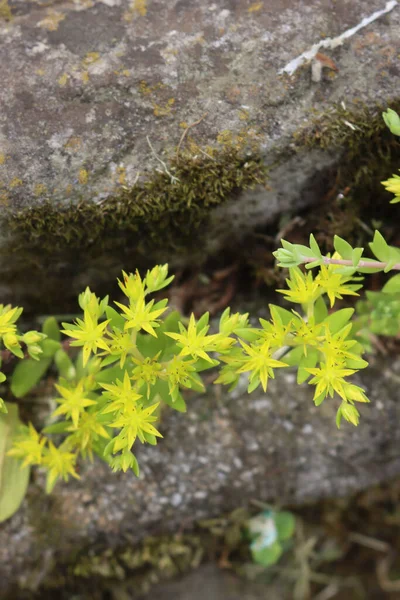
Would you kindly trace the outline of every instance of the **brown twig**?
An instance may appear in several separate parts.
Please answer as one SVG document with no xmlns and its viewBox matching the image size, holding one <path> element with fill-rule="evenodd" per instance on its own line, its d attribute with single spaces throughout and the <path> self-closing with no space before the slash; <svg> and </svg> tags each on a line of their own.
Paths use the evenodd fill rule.
<svg viewBox="0 0 400 600">
<path fill-rule="evenodd" d="M 176 157 L 178 160 L 180 150 L 182 145 L 189 130 L 194 127 L 201 123 L 208 114 L 209 113 L 204 113 L 204 114 L 200 119 L 193 123 L 187 126 L 187 127 L 184 131 L 181 137 L 176 150 Z"/>
</svg>

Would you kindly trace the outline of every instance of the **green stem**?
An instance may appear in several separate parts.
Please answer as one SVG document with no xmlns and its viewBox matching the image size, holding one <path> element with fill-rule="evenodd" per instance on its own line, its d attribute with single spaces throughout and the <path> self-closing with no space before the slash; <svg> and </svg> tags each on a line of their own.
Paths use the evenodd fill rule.
<svg viewBox="0 0 400 600">
<path fill-rule="evenodd" d="M 368 261 L 362 260 L 354 267 L 352 260 L 339 259 L 335 259 L 327 257 L 323 257 L 324 264 L 333 264 L 353 267 L 354 269 L 363 268 L 367 268 L 380 269 L 384 270 L 388 264 L 387 262 L 377 261 Z M 315 257 L 306 257 L 301 261 L 304 263 L 308 263 L 315 262 Z M 400 270 L 400 263 L 395 263 L 391 268 L 391 270 Z"/>
</svg>

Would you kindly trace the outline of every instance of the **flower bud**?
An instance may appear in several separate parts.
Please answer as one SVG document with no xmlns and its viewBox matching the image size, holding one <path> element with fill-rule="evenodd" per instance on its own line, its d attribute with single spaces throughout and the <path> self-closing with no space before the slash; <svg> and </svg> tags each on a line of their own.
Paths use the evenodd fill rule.
<svg viewBox="0 0 400 600">
<path fill-rule="evenodd" d="M 37 344 L 33 344 L 28 346 L 28 351 L 29 355 L 33 358 L 37 358 L 36 357 L 43 352 L 42 348 L 38 345 Z"/>
<path fill-rule="evenodd" d="M 8 333 L 3 336 L 3 341 L 6 347 L 9 348 L 19 346 L 18 337 L 13 333 Z"/>
<path fill-rule="evenodd" d="M 342 403 L 341 408 L 341 413 L 344 419 L 356 426 L 358 425 L 359 421 L 359 415 L 360 417 L 358 410 L 352 405 L 348 403 Z"/>
<path fill-rule="evenodd" d="M 36 344 L 43 339 L 44 336 L 38 332 L 34 331 L 29 331 L 23 335 L 22 340 L 25 344 L 30 345 Z"/>
</svg>

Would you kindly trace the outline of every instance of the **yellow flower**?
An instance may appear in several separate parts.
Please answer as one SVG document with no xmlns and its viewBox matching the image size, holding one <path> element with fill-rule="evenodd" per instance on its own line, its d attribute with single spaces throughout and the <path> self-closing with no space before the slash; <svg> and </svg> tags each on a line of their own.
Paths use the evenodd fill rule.
<svg viewBox="0 0 400 600">
<path fill-rule="evenodd" d="M 346 339 L 351 332 L 352 328 L 352 323 L 350 323 L 341 330 L 332 335 L 328 325 L 325 324 L 325 338 L 319 348 L 319 350 L 324 354 L 326 361 L 333 360 L 337 363 L 341 361 L 344 362 L 349 359 L 354 360 L 361 361 L 360 356 L 349 351 L 354 346 L 357 344 L 356 340 L 350 339 Z M 364 366 L 368 366 L 366 362 Z"/>
<path fill-rule="evenodd" d="M 342 399 L 346 400 L 346 395 L 344 386 L 348 384 L 343 378 L 353 374 L 357 371 L 350 369 L 346 369 L 330 360 L 325 363 L 321 363 L 320 368 L 308 368 L 305 370 L 315 376 L 309 381 L 309 384 L 315 384 L 316 388 L 314 396 L 314 400 L 323 395 L 326 397 L 329 394 L 332 398 L 335 391 Z"/>
<path fill-rule="evenodd" d="M 14 334 L 16 330 L 16 325 L 13 323 L 18 319 L 22 312 L 22 308 L 15 307 L 13 308 L 9 305 L 5 306 L 0 304 L 0 335 L 1 337 L 7 334 Z"/>
<path fill-rule="evenodd" d="M 290 290 L 277 289 L 277 291 L 285 295 L 285 299 L 298 304 L 307 304 L 315 301 L 321 294 L 317 281 L 313 279 L 313 276 L 311 272 L 304 274 L 300 269 L 295 267 L 290 269 L 290 279 L 285 280 Z"/>
<path fill-rule="evenodd" d="M 120 356 L 120 364 L 121 369 L 124 366 L 127 356 L 132 350 L 134 347 L 130 334 L 125 332 L 121 332 L 116 329 L 113 333 L 108 331 L 108 335 L 111 341 L 107 340 L 109 344 L 109 351 L 111 355 L 115 355 Z M 103 355 L 109 352 L 104 352 Z"/>
<path fill-rule="evenodd" d="M 306 322 L 297 312 L 293 311 L 298 318 L 299 319 L 294 321 L 293 334 L 293 338 L 290 343 L 292 346 L 303 346 L 304 355 L 307 356 L 307 347 L 318 346 L 323 338 L 321 334 L 322 328 L 322 324 L 314 324 L 314 318 L 311 318 L 309 322 Z"/>
<path fill-rule="evenodd" d="M 43 451 L 47 441 L 45 437 L 41 437 L 40 435 L 30 422 L 28 430 L 24 435 L 19 438 L 13 443 L 13 447 L 7 453 L 7 455 L 16 457 L 24 460 L 22 467 L 32 464 L 38 465 L 42 464 Z"/>
<path fill-rule="evenodd" d="M 132 372 L 132 379 L 136 381 L 139 388 L 145 383 L 147 387 L 147 398 L 150 394 L 150 386 L 155 384 L 162 368 L 161 364 L 158 360 L 161 352 L 158 352 L 153 358 L 147 357 L 140 360 L 136 358 L 132 357 L 132 361 L 137 365 Z"/>
<path fill-rule="evenodd" d="M 113 451 L 116 452 L 123 449 L 130 450 L 136 439 L 137 436 L 143 444 L 146 440 L 145 433 L 159 437 L 163 437 L 151 423 L 158 419 L 153 413 L 159 405 L 159 402 L 146 408 L 139 406 L 134 406 L 129 410 L 120 415 L 110 426 L 112 427 L 121 428 L 121 431 L 114 441 Z"/>
<path fill-rule="evenodd" d="M 346 276 L 336 272 L 339 267 L 340 270 L 340 265 L 321 265 L 320 270 L 315 280 L 318 285 L 322 288 L 323 292 L 327 294 L 329 298 L 331 307 L 333 307 L 336 299 L 342 299 L 343 295 L 349 295 L 358 296 L 355 290 L 359 289 L 362 286 L 358 285 L 350 284 L 352 277 Z"/>
<path fill-rule="evenodd" d="M 99 324 L 96 317 L 90 313 L 89 309 L 85 309 L 84 314 L 84 319 L 77 319 L 75 324 L 62 323 L 64 330 L 61 332 L 75 340 L 71 342 L 71 346 L 83 346 L 83 365 L 86 365 L 92 352 L 97 353 L 97 348 L 101 348 L 109 352 L 109 348 L 103 338 L 104 331 L 109 322 L 109 319 Z"/>
<path fill-rule="evenodd" d="M 104 438 L 108 439 L 110 437 L 107 431 L 99 421 L 99 413 L 87 413 L 87 412 L 81 415 L 81 416 L 78 429 L 74 426 L 69 427 L 67 430 L 73 432 L 67 439 L 66 443 L 72 447 L 78 448 L 83 455 L 88 454 L 92 460 L 93 458 L 93 454 L 92 449 L 94 441 L 95 442 L 100 438 Z"/>
<path fill-rule="evenodd" d="M 57 479 L 62 478 L 67 481 L 70 475 L 78 480 L 79 477 L 75 470 L 76 455 L 60 448 L 55 447 L 52 442 L 49 442 L 49 447 L 43 459 L 43 465 L 47 467 L 48 471 L 46 486 L 47 493 L 50 493 L 56 483 Z"/>
<path fill-rule="evenodd" d="M 81 414 L 85 412 L 85 407 L 86 407 L 96 404 L 96 401 L 84 397 L 84 388 L 83 381 L 80 381 L 75 389 L 69 389 L 59 385 L 54 386 L 61 395 L 63 397 L 55 399 L 60 405 L 53 413 L 55 416 L 60 415 L 66 415 L 67 418 L 71 418 L 74 426 L 76 429 L 78 427 Z"/>
<path fill-rule="evenodd" d="M 209 327 L 208 325 L 199 328 L 196 322 L 193 313 L 190 318 L 187 330 L 179 321 L 180 334 L 176 333 L 165 332 L 167 336 L 171 337 L 172 339 L 176 340 L 177 344 L 181 349 L 180 356 L 191 356 L 194 358 L 202 358 L 208 362 L 213 363 L 207 352 L 216 351 L 222 351 L 227 349 L 236 342 L 232 339 L 221 334 L 207 335 Z"/>
<path fill-rule="evenodd" d="M 100 384 L 107 391 L 102 394 L 113 401 L 105 407 L 101 413 L 105 414 L 118 411 L 129 411 L 132 407 L 142 396 L 134 391 L 128 373 L 125 371 L 123 383 L 117 379 L 115 384 Z"/>
<path fill-rule="evenodd" d="M 274 378 L 273 368 L 276 368 L 288 366 L 287 364 L 273 358 L 269 342 L 267 341 L 262 344 L 257 346 L 255 345 L 250 346 L 239 340 L 247 355 L 243 359 L 244 364 L 237 370 L 237 373 L 247 372 L 251 371 L 250 382 L 259 380 L 265 393 L 267 386 L 268 378 Z"/>
<path fill-rule="evenodd" d="M 393 175 L 392 177 L 387 180 L 380 182 L 383 184 L 387 191 L 391 192 L 395 194 L 395 198 L 390 202 L 392 203 L 396 203 L 400 202 L 400 176 L 398 175 Z"/>
<path fill-rule="evenodd" d="M 157 338 L 154 328 L 159 326 L 159 316 L 166 311 L 167 300 L 159 302 L 153 310 L 154 300 L 152 300 L 146 304 L 144 297 L 140 297 L 128 307 L 118 302 L 114 302 L 125 314 L 122 315 L 127 321 L 124 326 L 125 330 L 130 329 L 134 329 L 138 330 L 142 329 L 153 336 Z M 155 308 L 159 306 L 162 308 Z"/>
</svg>

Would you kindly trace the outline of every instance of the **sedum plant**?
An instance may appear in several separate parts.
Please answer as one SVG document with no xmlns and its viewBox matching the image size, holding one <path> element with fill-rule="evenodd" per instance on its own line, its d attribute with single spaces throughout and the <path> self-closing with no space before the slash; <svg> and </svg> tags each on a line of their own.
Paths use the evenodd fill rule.
<svg viewBox="0 0 400 600">
<path fill-rule="evenodd" d="M 297 365 L 299 383 L 307 380 L 314 388 L 314 403 L 319 404 L 328 396 L 338 395 L 341 400 L 337 422 L 343 417 L 354 424 L 358 424 L 358 413 L 354 403 L 367 401 L 364 390 L 350 381 L 351 375 L 368 364 L 361 357 L 363 348 L 353 337 L 351 319 L 354 309 L 343 309 L 329 315 L 323 296 L 328 296 L 331 306 L 345 294 L 354 295 L 360 284 L 353 284 L 353 276 L 337 274 L 337 265 L 326 265 L 315 278 L 310 273 L 304 274 L 296 267 L 291 268 L 287 290 L 280 290 L 288 300 L 304 307 L 304 313 L 270 305 L 271 320 L 260 319 L 260 327 L 254 328 L 249 324 L 248 314 L 231 314 L 229 307 L 221 316 L 217 333 L 210 333 L 208 312 L 198 320 L 192 315 L 185 325 L 177 312 L 168 313 L 166 299 L 157 302 L 149 296 L 167 286 L 171 282 L 166 265 L 155 267 L 142 279 L 139 273 L 124 274 L 119 284 L 127 303 L 114 302 L 115 309 L 106 297 L 101 300 L 88 289 L 78 297 L 83 316 L 71 324 L 63 322 L 61 331 L 71 339 L 71 346 L 81 348 L 78 357 L 56 384 L 58 406 L 53 412 L 54 422 L 39 434 L 31 424 L 23 432 L 7 455 L 47 469 L 47 491 L 51 491 L 57 480 L 77 477 L 76 462 L 79 456 L 91 459 L 95 453 L 115 471 L 132 469 L 138 476 L 139 468 L 133 449 L 136 442 L 154 444 L 162 437 L 157 424 L 163 404 L 181 412 L 187 411 L 182 389 L 188 388 L 201 392 L 204 388 L 199 372 L 219 366 L 219 375 L 216 381 L 234 388 L 242 374 L 248 377 L 248 391 L 252 392 L 260 386 L 265 391 L 276 369 Z M 54 444 L 48 434 L 63 434 L 64 438 L 59 447 Z"/>
<path fill-rule="evenodd" d="M 369 402 L 365 392 L 352 377 L 368 364 L 362 357 L 365 347 L 365 320 L 362 315 L 354 320 L 354 308 L 336 309 L 336 303 L 344 298 L 357 296 L 362 285 L 360 273 L 400 270 L 400 249 L 388 245 L 380 233 L 376 232 L 370 248 L 374 258 L 364 257 L 364 248 L 355 248 L 337 235 L 334 239 L 335 254 L 324 256 L 312 234 L 308 246 L 295 244 L 282 240 L 282 247 L 274 253 L 279 266 L 288 269 L 287 289 L 278 290 L 293 309 L 270 304 L 270 320 L 260 319 L 257 328 L 250 323 L 248 314 L 232 313 L 228 307 L 221 316 L 217 330 L 211 332 L 208 312 L 196 320 L 193 314 L 187 319 L 168 309 L 168 299 L 157 300 L 151 296 L 167 287 L 172 280 L 167 265 L 153 267 L 142 279 L 139 273 L 123 273 L 119 284 L 126 302 L 99 299 L 88 287 L 79 297 L 81 316 L 72 323 L 62 323 L 61 333 L 69 338 L 71 347 L 77 349 L 74 361 L 64 349 L 57 321 L 53 317 L 44 322 L 43 331 L 18 334 L 15 323 L 21 312 L 20 308 L 0 307 L 0 336 L 6 348 L 20 358 L 24 357 L 24 347 L 29 356 L 18 364 L 11 378 L 11 392 L 19 399 L 35 386 L 53 362 L 60 375 L 56 386 L 56 404 L 47 427 L 39 433 L 32 424 L 21 425 L 13 403 L 0 422 L 7 430 L 7 443 L 0 436 L 0 520 L 6 518 L 17 509 L 25 489 L 30 466 L 38 466 L 46 471 L 48 493 L 60 479 L 78 478 L 77 462 L 80 457 L 91 460 L 95 454 L 116 471 L 132 470 L 140 475 L 135 450 L 137 443 L 155 444 L 162 436 L 159 425 L 163 408 L 167 406 L 180 412 L 186 412 L 183 390 L 205 391 L 200 373 L 206 370 L 218 369 L 216 382 L 234 388 L 242 376 L 247 379 L 249 394 L 260 387 L 266 392 L 269 379 L 274 378 L 276 369 L 296 367 L 298 383 L 308 382 L 313 391 L 313 401 L 317 406 L 327 399 L 337 403 L 337 427 L 343 419 L 356 426 L 359 421 L 358 403 Z M 391 310 L 400 314 L 400 274 L 392 277 L 382 290 L 383 303 L 388 297 Z M 399 176 L 382 183 L 400 199 Z M 389 109 L 384 118 L 397 135 L 398 116 Z M 10 471 L 15 481 L 10 485 Z"/>
</svg>

